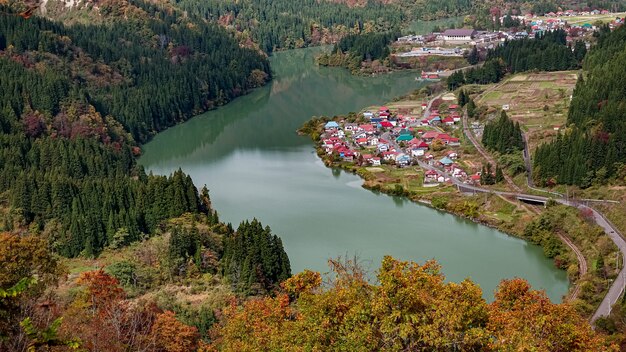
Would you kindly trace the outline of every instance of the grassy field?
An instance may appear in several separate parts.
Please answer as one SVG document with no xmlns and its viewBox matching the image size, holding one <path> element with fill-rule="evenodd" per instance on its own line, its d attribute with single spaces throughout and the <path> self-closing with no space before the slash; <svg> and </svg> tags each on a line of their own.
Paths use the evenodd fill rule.
<svg viewBox="0 0 626 352">
<path fill-rule="evenodd" d="M 509 108 L 508 113 L 509 117 L 523 125 L 524 130 L 528 132 L 530 146 L 532 150 L 543 141 L 551 139 L 557 132 L 554 128 L 565 124 L 571 95 L 577 80 L 578 71 L 564 71 L 560 72 L 527 73 L 514 75 L 500 83 L 488 87 L 476 103 L 496 109 L 500 109 L 507 104 Z"/>
</svg>

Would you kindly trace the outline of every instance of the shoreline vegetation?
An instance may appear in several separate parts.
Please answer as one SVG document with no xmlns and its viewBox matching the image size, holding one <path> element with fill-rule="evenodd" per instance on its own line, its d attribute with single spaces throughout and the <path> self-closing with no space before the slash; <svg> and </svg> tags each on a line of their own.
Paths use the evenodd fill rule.
<svg viewBox="0 0 626 352">
<path fill-rule="evenodd" d="M 440 56 L 410 57 L 402 57 L 394 54 L 398 49 L 396 42 L 401 33 L 398 32 L 354 34 L 345 37 L 335 44 L 330 52 L 324 52 L 316 57 L 315 61 L 319 66 L 334 67 L 341 67 L 347 69 L 354 75 L 372 75 L 393 72 L 403 70 L 444 71 L 454 70 L 468 66 L 467 60 L 461 56 L 448 57 Z"/>
<path fill-rule="evenodd" d="M 618 249 L 603 231 L 590 219 L 590 215 L 573 208 L 550 202 L 542 212 L 535 207 L 492 194 L 462 194 L 454 185 L 443 182 L 433 185 L 424 183 L 426 170 L 417 165 L 398 167 L 393 161 L 387 162 L 381 157 L 381 164 L 373 167 L 356 155 L 354 161 L 346 161 L 335 152 L 329 154 L 323 146 L 324 128 L 326 123 L 333 121 L 341 125 L 350 124 L 369 123 L 363 115 L 372 107 L 357 113 L 327 117 L 314 117 L 303 125 L 297 132 L 302 135 L 308 135 L 315 143 L 317 154 L 327 167 L 340 169 L 360 176 L 363 181 L 362 187 L 371 191 L 404 197 L 412 201 L 498 230 L 542 247 L 546 256 L 554 260 L 554 265 L 566 271 L 571 284 L 570 291 L 564 301 L 570 302 L 581 315 L 590 317 L 608 290 L 606 283 L 617 275 Z M 442 95 L 443 87 L 436 84 L 397 99 L 387 104 L 392 115 L 398 112 L 393 106 L 403 106 L 398 110 L 406 110 L 407 103 L 426 99 L 435 100 Z M 587 265 L 591 269 L 584 275 L 580 275 L 578 261 L 574 252 L 562 242 L 559 236 L 564 236 L 581 248 Z M 465 163 L 476 166 L 476 160 L 471 154 L 478 154 L 469 141 L 463 140 L 458 152 L 472 160 Z M 499 189 L 505 187 L 496 183 L 492 188 Z M 359 150 L 367 154 L 371 150 Z"/>
</svg>

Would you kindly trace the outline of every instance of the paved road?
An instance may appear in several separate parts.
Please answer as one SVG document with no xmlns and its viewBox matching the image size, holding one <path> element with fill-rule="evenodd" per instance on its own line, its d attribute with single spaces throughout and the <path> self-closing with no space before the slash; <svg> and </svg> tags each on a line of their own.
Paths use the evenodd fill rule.
<svg viewBox="0 0 626 352">
<path fill-rule="evenodd" d="M 595 221 L 607 234 L 619 249 L 622 255 L 622 258 L 626 258 L 626 242 L 614 225 L 600 213 L 593 208 L 577 200 L 567 200 L 563 198 L 554 198 L 510 192 L 493 191 L 473 186 L 455 183 L 460 191 L 480 192 L 484 193 L 486 192 L 506 196 L 521 197 L 541 201 L 546 201 L 549 199 L 553 199 L 557 202 L 563 204 L 592 212 Z M 626 268 L 622 268 L 600 305 L 592 316 L 591 321 L 593 323 L 600 317 L 609 315 L 611 311 L 611 307 L 620 299 L 626 286 Z"/>
<path fill-rule="evenodd" d="M 598 308 L 591 318 L 591 322 L 595 322 L 600 317 L 609 315 L 611 311 L 611 307 L 622 297 L 626 284 L 626 266 L 622 268 L 615 280 Z M 593 212 L 594 219 L 598 225 L 602 227 L 620 250 L 622 258 L 626 258 L 626 242 L 614 225 L 600 213 L 588 206 L 583 206 L 584 208 L 592 210 Z"/>
<path fill-rule="evenodd" d="M 611 202 L 600 200 L 583 200 L 585 203 L 575 199 L 563 198 L 562 194 L 547 191 L 535 188 L 532 182 L 532 173 L 527 141 L 525 135 L 525 146 L 524 155 L 527 171 L 529 175 L 527 179 L 528 185 L 530 189 L 546 192 L 553 194 L 557 198 L 552 198 L 559 203 L 591 211 L 595 221 L 611 239 L 619 249 L 622 255 L 622 258 L 626 258 L 626 242 L 615 226 L 610 223 L 604 216 L 593 208 L 587 205 L 588 201 L 594 201 Z M 626 287 L 626 266 L 624 266 L 617 276 L 605 297 L 591 318 L 592 324 L 600 317 L 609 315 L 612 307 L 623 294 Z M 455 179 L 455 183 L 460 190 L 468 190 L 472 192 L 488 192 L 507 196 L 522 197 L 528 199 L 542 201 L 547 201 L 549 198 L 541 196 L 523 194 L 517 185 L 513 188 L 519 192 L 507 192 L 493 191 L 463 184 L 459 184 Z M 463 125 L 465 133 L 479 151 L 489 160 L 482 147 L 475 139 L 467 125 L 467 113 L 465 112 L 463 118 Z M 569 247 L 578 255 L 580 252 L 573 244 Z M 582 273 L 584 259 L 581 261 L 579 256 L 579 263 Z M 571 242 L 564 241 L 568 246 Z M 577 293 L 578 287 L 573 291 Z"/>
</svg>

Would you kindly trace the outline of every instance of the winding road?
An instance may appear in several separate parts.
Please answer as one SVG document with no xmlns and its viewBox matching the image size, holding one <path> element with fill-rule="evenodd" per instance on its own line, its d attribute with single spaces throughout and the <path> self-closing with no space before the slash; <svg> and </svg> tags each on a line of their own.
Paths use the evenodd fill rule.
<svg viewBox="0 0 626 352">
<path fill-rule="evenodd" d="M 585 210 L 593 214 L 594 221 L 598 224 L 611 239 L 621 252 L 622 258 L 626 258 L 626 242 L 623 237 L 617 229 L 604 215 L 587 205 L 589 201 L 604 201 L 602 200 L 585 199 L 581 200 L 564 198 L 562 194 L 547 191 L 535 188 L 532 182 L 532 172 L 527 140 L 524 134 L 525 143 L 524 158 L 528 174 L 527 181 L 529 189 L 550 193 L 555 197 L 551 198 L 540 196 L 526 194 L 522 193 L 520 188 L 516 185 L 512 184 L 512 180 L 505 175 L 506 182 L 515 186 L 511 187 L 518 192 L 509 192 L 495 191 L 479 187 L 471 186 L 463 183 L 457 179 L 447 175 L 457 186 L 460 191 L 471 192 L 491 193 L 504 196 L 521 197 L 526 199 L 544 202 L 551 199 L 559 203 Z M 618 301 L 623 294 L 626 287 L 626 266 L 624 266 L 616 277 L 604 298 L 590 319 L 593 324 L 599 317 L 609 316 L 612 306 Z M 492 162 L 494 161 L 486 152 L 482 146 L 478 143 L 468 127 L 466 110 L 463 117 L 463 128 L 466 135 L 481 154 L 488 160 Z M 587 271 L 587 264 L 585 259 L 581 252 L 570 240 L 563 236 L 559 236 L 561 240 L 573 250 L 577 257 L 579 262 L 580 272 L 583 273 Z M 581 288 L 576 287 L 572 293 L 572 297 L 575 297 Z"/>
</svg>

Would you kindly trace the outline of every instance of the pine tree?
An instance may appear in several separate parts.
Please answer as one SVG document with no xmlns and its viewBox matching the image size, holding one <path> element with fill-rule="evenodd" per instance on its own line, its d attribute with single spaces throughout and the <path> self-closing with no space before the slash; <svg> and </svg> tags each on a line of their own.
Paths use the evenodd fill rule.
<svg viewBox="0 0 626 352">
<path fill-rule="evenodd" d="M 474 46 L 470 52 L 467 58 L 467 60 L 470 65 L 474 65 L 478 64 L 479 60 L 479 56 L 478 51 L 476 46 Z"/>
<path fill-rule="evenodd" d="M 495 178 L 495 183 L 499 183 L 503 181 L 504 181 L 504 175 L 502 169 L 501 169 L 498 164 L 496 167 Z"/>
<path fill-rule="evenodd" d="M 465 89 L 461 89 L 459 92 L 458 97 L 458 101 L 460 106 L 463 107 L 468 103 L 469 99 L 469 97 L 466 92 Z"/>
</svg>

